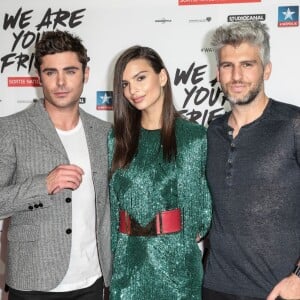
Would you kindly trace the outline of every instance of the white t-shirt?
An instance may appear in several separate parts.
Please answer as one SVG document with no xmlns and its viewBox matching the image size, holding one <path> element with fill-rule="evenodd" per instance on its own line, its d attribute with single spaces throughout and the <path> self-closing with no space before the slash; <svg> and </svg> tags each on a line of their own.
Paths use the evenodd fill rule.
<svg viewBox="0 0 300 300">
<path fill-rule="evenodd" d="M 82 181 L 78 189 L 72 191 L 72 243 L 69 267 L 65 276 L 60 284 L 56 288 L 51 291 L 56 292 L 61 292 L 81 289 L 92 285 L 102 274 L 100 268 L 96 242 L 96 223 L 95 200 L 95 194 L 91 171 L 89 154 L 84 129 L 80 118 L 77 125 L 74 129 L 67 131 L 56 129 L 66 151 L 71 164 L 75 164 L 84 170 Z"/>
</svg>

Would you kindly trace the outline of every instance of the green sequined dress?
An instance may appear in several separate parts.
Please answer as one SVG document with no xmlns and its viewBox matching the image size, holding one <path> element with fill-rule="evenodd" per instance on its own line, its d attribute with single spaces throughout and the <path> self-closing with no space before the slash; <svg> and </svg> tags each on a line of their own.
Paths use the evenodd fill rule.
<svg viewBox="0 0 300 300">
<path fill-rule="evenodd" d="M 114 173 L 110 182 L 110 192 L 112 227 L 113 275 L 110 290 L 110 300 L 158 300 L 201 299 L 201 291 L 203 271 L 201 260 L 201 253 L 196 242 L 196 234 L 204 236 L 208 229 L 211 219 L 211 200 L 205 176 L 206 152 L 206 129 L 199 125 L 180 118 L 176 122 L 177 156 L 176 162 L 169 163 L 163 160 L 159 130 L 149 130 L 141 129 L 139 145 L 137 154 L 128 168 L 118 170 Z M 181 232 L 152 237 L 138 236 L 129 236 L 118 231 L 119 223 L 119 209 L 125 210 L 143 226 L 147 225 L 154 217 L 158 211 L 180 208 L 182 212 L 182 222 L 183 228 Z M 114 140 L 112 131 L 109 137 L 109 157 L 112 158 Z"/>
</svg>

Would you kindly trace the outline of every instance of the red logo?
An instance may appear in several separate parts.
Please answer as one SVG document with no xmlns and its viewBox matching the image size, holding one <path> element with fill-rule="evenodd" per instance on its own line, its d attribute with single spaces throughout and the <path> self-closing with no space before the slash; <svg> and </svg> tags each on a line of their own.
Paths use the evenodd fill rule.
<svg viewBox="0 0 300 300">
<path fill-rule="evenodd" d="M 261 0 L 178 0 L 178 4 L 181 5 L 194 5 L 211 4 L 222 4 L 239 3 L 248 3 L 261 2 Z"/>
<path fill-rule="evenodd" d="M 8 87 L 40 87 L 41 85 L 38 77 L 8 77 Z"/>
</svg>

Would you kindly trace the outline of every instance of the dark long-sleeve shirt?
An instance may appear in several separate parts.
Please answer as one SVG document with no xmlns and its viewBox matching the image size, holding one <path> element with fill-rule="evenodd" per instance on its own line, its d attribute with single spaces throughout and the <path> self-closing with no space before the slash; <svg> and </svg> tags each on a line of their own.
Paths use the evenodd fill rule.
<svg viewBox="0 0 300 300">
<path fill-rule="evenodd" d="M 284 277 L 290 274 L 300 255 L 300 108 L 270 99 L 268 105 L 260 118 L 241 128 L 238 135 L 233 139 L 232 130 L 228 125 L 228 113 L 212 122 L 208 130 L 208 179 L 213 201 L 213 220 L 210 235 L 211 248 L 207 264 L 204 286 L 211 289 L 231 294 L 265 298 L 274 286 Z"/>
</svg>

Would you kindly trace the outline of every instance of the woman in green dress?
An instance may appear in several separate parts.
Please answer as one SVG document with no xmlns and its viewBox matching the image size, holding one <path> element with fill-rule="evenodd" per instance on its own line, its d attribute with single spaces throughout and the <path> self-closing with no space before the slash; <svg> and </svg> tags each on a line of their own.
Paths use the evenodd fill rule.
<svg viewBox="0 0 300 300">
<path fill-rule="evenodd" d="M 112 228 L 113 274 L 110 289 L 110 299 L 139 300 L 154 300 L 201 299 L 202 274 L 202 257 L 196 239 L 205 235 L 209 227 L 211 219 L 211 200 L 205 176 L 206 154 L 207 148 L 205 127 L 181 118 L 174 107 L 169 74 L 160 56 L 150 47 L 133 46 L 122 53 L 116 63 L 114 73 L 113 105 L 114 109 L 114 127 L 109 136 L 109 153 L 111 169 L 110 192 Z"/>
</svg>

